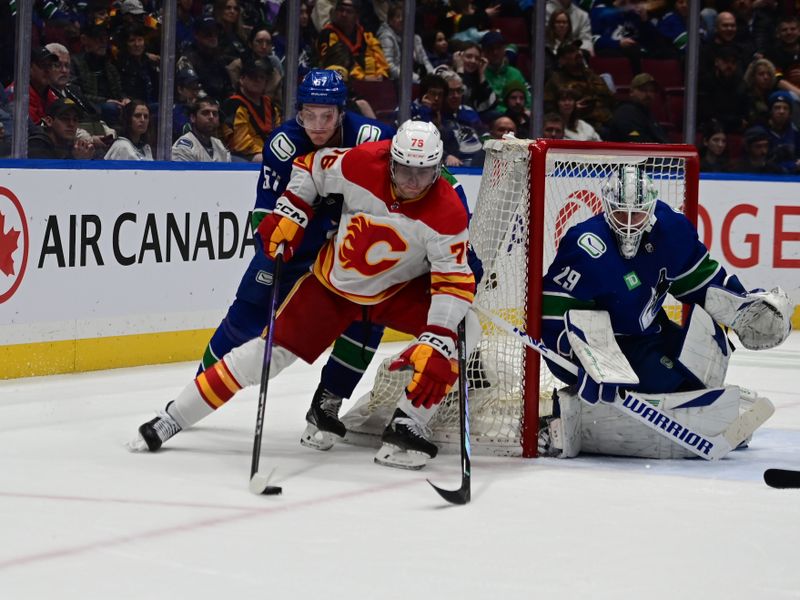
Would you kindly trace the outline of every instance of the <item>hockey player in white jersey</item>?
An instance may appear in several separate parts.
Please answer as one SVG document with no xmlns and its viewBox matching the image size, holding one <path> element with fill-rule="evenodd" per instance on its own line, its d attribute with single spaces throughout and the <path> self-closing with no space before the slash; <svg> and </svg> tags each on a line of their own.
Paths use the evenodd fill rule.
<svg viewBox="0 0 800 600">
<path fill-rule="evenodd" d="M 426 437 L 426 426 L 435 409 L 457 378 L 456 325 L 467 316 L 474 297 L 475 279 L 467 261 L 468 228 L 467 212 L 453 188 L 440 175 L 443 147 L 436 127 L 428 123 L 407 121 L 391 140 L 364 144 L 352 149 L 323 149 L 296 159 L 290 182 L 272 213 L 263 219 L 258 229 L 267 256 L 275 258 L 281 246 L 287 261 L 302 242 L 304 230 L 321 198 L 337 195 L 344 198 L 338 230 L 320 252 L 310 272 L 299 280 L 279 309 L 276 319 L 270 378 L 299 357 L 311 364 L 353 320 L 361 318 L 417 336 L 392 367 L 413 369 L 411 381 L 383 435 L 384 447 L 376 458 L 379 463 L 403 467 L 419 467 L 419 456 L 435 457 L 438 449 Z M 174 426 L 157 432 L 160 444 L 225 404 L 240 388 L 259 383 L 265 341 L 261 336 L 229 352 L 223 359 L 197 376 L 170 404 L 168 415 Z M 139 436 L 130 445 L 143 451 L 150 445 Z M 471 328 L 480 327 L 470 312 Z"/>
<path fill-rule="evenodd" d="M 723 385 L 732 346 L 720 324 L 734 330 L 745 349 L 769 349 L 783 342 L 791 331 L 789 298 L 781 289 L 749 291 L 710 256 L 687 217 L 657 199 L 656 187 L 641 165 L 620 165 L 602 186 L 603 212 L 573 227 L 564 235 L 544 280 L 542 339 L 547 346 L 580 367 L 577 377 L 550 361 L 551 372 L 570 386 L 558 391 L 554 414 L 540 429 L 540 453 L 568 458 L 582 452 L 662 458 L 704 454 L 675 438 L 679 426 L 648 427 L 620 412 L 621 390 L 632 393 L 641 406 L 659 406 L 662 423 L 684 423 L 703 435 L 715 436 L 737 424 L 736 435 L 745 438 L 773 412 L 770 402 L 738 387 Z M 683 327 L 669 320 L 663 308 L 667 293 L 694 308 Z M 617 365 L 601 374 L 597 364 Z"/>
</svg>

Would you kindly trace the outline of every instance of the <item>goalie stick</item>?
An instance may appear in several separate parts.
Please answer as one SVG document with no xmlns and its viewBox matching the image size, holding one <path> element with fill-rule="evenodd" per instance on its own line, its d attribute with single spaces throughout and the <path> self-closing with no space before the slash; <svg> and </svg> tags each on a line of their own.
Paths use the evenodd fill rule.
<svg viewBox="0 0 800 600">
<path fill-rule="evenodd" d="M 617 410 L 633 418 L 701 458 L 708 460 L 716 460 L 722 458 L 742 443 L 762 424 L 774 413 L 774 407 L 768 399 L 759 397 L 748 410 L 741 414 L 723 431 L 716 435 L 705 435 L 695 431 L 673 415 L 667 415 L 653 405 L 637 397 L 636 393 L 628 392 L 624 398 L 617 397 L 616 401 L 608 403 Z M 525 332 L 474 303 L 473 308 L 486 317 L 498 328 L 518 337 L 526 345 L 574 375 L 578 375 L 578 367 L 546 346 L 541 340 L 534 339 Z"/>
<path fill-rule="evenodd" d="M 268 320 L 258 402 L 257 416 L 254 437 L 249 488 L 251 492 L 257 495 L 278 495 L 282 493 L 282 487 L 268 484 L 274 470 L 267 474 L 259 473 L 259 466 L 265 409 L 268 388 L 269 374 L 272 356 L 274 325 L 277 306 L 278 291 L 283 264 L 283 245 L 281 244 L 278 249 L 275 258 L 272 285 L 268 310 Z"/>
<path fill-rule="evenodd" d="M 458 341 L 458 382 L 460 418 L 461 466 L 461 487 L 456 490 L 446 490 L 439 487 L 427 480 L 430 485 L 448 502 L 459 505 L 467 504 L 471 498 L 471 471 L 470 458 L 471 452 L 469 436 L 469 420 L 468 393 L 466 372 L 467 368 L 465 320 L 461 320 L 457 329 Z"/>
<path fill-rule="evenodd" d="M 800 488 L 800 471 L 774 468 L 770 468 L 765 471 L 763 477 L 766 484 L 770 487 L 780 489 L 795 489 Z"/>
</svg>

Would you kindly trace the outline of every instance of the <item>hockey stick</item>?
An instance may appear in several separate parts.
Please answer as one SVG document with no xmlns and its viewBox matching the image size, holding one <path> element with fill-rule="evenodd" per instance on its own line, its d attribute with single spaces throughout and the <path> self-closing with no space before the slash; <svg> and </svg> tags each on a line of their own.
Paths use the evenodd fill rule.
<svg viewBox="0 0 800 600">
<path fill-rule="evenodd" d="M 707 460 L 716 460 L 722 458 L 745 440 L 774 413 L 774 406 L 767 398 L 758 398 L 748 410 L 741 414 L 721 433 L 713 436 L 699 433 L 674 416 L 665 414 L 655 406 L 640 398 L 633 392 L 628 392 L 624 398 L 619 397 L 613 402 L 607 403 L 619 411 L 633 418 L 696 455 Z M 578 367 L 549 348 L 540 340 L 535 339 L 494 314 L 473 303 L 473 308 L 486 317 L 498 328 L 520 338 L 523 343 L 574 375 L 578 375 Z"/>
<path fill-rule="evenodd" d="M 430 485 L 438 492 L 440 496 L 450 503 L 460 505 L 467 504 L 471 498 L 471 473 L 470 458 L 471 452 L 469 436 L 469 416 L 467 378 L 466 374 L 467 364 L 465 320 L 461 320 L 457 329 L 458 341 L 458 382 L 460 417 L 461 465 L 461 487 L 456 490 L 446 490 L 439 487 L 427 480 Z"/>
<path fill-rule="evenodd" d="M 278 249 L 275 258 L 272 285 L 268 310 L 268 320 L 258 402 L 257 416 L 254 437 L 249 488 L 252 493 L 259 495 L 277 495 L 282 493 L 282 487 L 269 485 L 268 483 L 273 471 L 266 475 L 258 473 L 261 449 L 264 418 L 273 345 L 274 325 L 277 308 L 277 300 L 279 293 L 279 287 L 283 264 L 283 244 Z"/>
<path fill-rule="evenodd" d="M 765 470 L 763 477 L 765 482 L 769 487 L 781 489 L 795 489 L 800 488 L 800 471 L 796 470 L 791 470 L 773 468 Z"/>
</svg>

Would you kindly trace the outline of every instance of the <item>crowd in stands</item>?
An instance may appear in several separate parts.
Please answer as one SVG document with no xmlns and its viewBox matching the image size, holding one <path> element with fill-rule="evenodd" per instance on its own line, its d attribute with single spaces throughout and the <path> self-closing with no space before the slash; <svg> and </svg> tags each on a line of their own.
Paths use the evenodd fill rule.
<svg viewBox="0 0 800 600">
<path fill-rule="evenodd" d="M 159 0 L 35 0 L 30 70 L 29 157 L 150 160 L 159 104 L 161 4 Z M 683 141 L 684 65 L 688 0 L 547 0 L 544 137 L 580 140 L 665 143 Z M 797 173 L 800 169 L 800 30 L 794 2 L 786 0 L 704 0 L 701 18 L 697 119 L 703 171 L 720 172 Z M 283 118 L 282 93 L 285 71 L 287 5 L 279 0 L 178 0 L 174 86 L 172 159 L 260 162 L 262 143 Z M 482 141 L 509 133 L 529 137 L 531 117 L 531 0 L 420 0 L 416 2 L 411 117 L 434 122 L 442 133 L 448 166 L 482 166 Z M 384 0 L 302 0 L 300 14 L 298 76 L 313 67 L 336 69 L 351 87 L 350 108 L 388 123 L 396 123 L 404 10 L 401 2 Z M 0 81 L 0 155 L 9 156 L 12 120 L 14 2 L 0 8 Z"/>
</svg>

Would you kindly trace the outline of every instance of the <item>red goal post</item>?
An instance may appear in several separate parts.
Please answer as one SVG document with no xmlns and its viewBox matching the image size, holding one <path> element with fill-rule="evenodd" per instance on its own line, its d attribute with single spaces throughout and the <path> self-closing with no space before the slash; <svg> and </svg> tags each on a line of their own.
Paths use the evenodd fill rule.
<svg viewBox="0 0 800 600">
<path fill-rule="evenodd" d="M 559 140 L 493 140 L 486 143 L 486 160 L 470 232 L 471 241 L 484 264 L 488 281 L 497 280 L 495 289 L 490 293 L 484 280 L 475 302 L 520 327 L 536 338 L 541 336 L 542 277 L 553 258 L 559 240 L 570 226 L 601 211 L 599 187 L 617 164 L 641 164 L 654 181 L 661 199 L 680 210 L 696 225 L 699 169 L 696 147 L 689 145 L 632 144 Z M 522 355 L 520 391 L 521 413 L 518 436 L 523 457 L 536 456 L 540 401 L 545 402 L 550 393 L 553 380 L 537 352 L 520 345 L 513 350 Z M 511 245 L 521 241 L 527 228 L 525 265 L 515 264 Z M 503 336 L 484 320 L 484 338 Z M 502 344 L 481 341 L 481 354 L 492 352 Z M 518 283 L 498 280 L 519 278 L 525 278 L 524 290 L 514 289 Z M 490 231 L 504 222 L 517 233 Z M 521 298 L 508 304 L 503 302 L 504 293 L 506 298 Z M 508 357 L 508 347 L 496 352 Z M 497 288 L 504 289 L 498 302 Z"/>
</svg>

